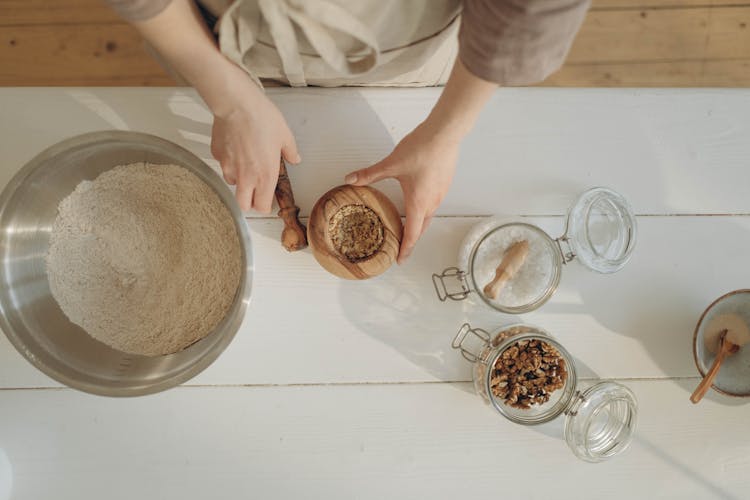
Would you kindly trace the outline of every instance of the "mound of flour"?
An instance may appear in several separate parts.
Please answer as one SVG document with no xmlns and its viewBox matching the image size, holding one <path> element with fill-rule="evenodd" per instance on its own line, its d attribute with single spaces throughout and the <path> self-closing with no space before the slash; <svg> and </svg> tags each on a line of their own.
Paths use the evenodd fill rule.
<svg viewBox="0 0 750 500">
<path fill-rule="evenodd" d="M 53 295 L 68 318 L 97 340 L 126 353 L 153 356 L 174 353 L 205 337 L 223 318 L 232 304 L 240 282 L 242 261 L 239 239 L 230 213 L 213 190 L 195 175 L 180 166 L 137 163 L 116 167 L 102 174 L 93 181 L 83 181 L 59 204 L 57 217 L 52 228 L 49 251 L 46 260 L 49 283 Z"/>
</svg>

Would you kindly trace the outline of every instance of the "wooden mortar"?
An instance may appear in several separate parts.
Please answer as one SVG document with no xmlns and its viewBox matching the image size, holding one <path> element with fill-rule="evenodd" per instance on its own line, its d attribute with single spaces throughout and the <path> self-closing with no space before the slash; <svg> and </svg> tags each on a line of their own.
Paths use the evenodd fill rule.
<svg viewBox="0 0 750 500">
<path fill-rule="evenodd" d="M 384 272 L 395 262 L 398 255 L 403 232 L 403 228 L 400 216 L 394 204 L 381 192 L 371 187 L 342 185 L 331 189 L 318 200 L 312 210 L 308 224 L 307 235 L 312 252 L 319 264 L 329 272 L 344 279 L 359 280 L 371 278 Z M 329 231 L 330 221 L 334 214 L 346 205 L 364 205 L 375 212 L 383 224 L 384 234 L 383 244 L 377 252 L 362 261 L 352 262 L 344 256 L 335 248 Z"/>
</svg>

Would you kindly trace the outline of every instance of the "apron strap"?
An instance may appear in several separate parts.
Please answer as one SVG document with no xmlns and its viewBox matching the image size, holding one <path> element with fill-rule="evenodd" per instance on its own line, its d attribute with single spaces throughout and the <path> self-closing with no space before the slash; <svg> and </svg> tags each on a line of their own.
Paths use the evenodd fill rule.
<svg viewBox="0 0 750 500">
<path fill-rule="evenodd" d="M 292 86 L 305 86 L 306 82 L 298 43 L 292 22 L 298 26 L 323 60 L 342 76 L 359 75 L 367 72 L 377 65 L 379 57 L 379 49 L 375 35 L 361 22 L 341 7 L 326 0 L 258 0 L 260 9 L 269 27 L 270 33 L 274 40 L 287 79 Z M 332 29 L 350 36 L 364 45 L 365 49 L 361 55 L 349 56 L 338 46 L 330 33 Z"/>
<path fill-rule="evenodd" d="M 258 4 L 265 19 L 269 26 L 270 33 L 274 40 L 279 55 L 281 59 L 284 72 L 291 86 L 307 86 L 306 82 L 298 44 L 294 30 L 287 12 L 287 7 L 285 2 L 274 0 L 259 0 Z"/>
</svg>

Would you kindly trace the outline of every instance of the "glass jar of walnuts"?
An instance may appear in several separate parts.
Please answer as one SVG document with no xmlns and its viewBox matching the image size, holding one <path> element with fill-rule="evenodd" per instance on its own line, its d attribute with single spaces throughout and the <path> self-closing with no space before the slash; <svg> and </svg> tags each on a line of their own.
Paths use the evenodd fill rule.
<svg viewBox="0 0 750 500">
<path fill-rule="evenodd" d="M 522 425 L 534 425 L 550 421 L 565 413 L 564 433 L 566 442 L 577 457 L 590 462 L 603 461 L 625 450 L 631 441 L 636 424 L 637 403 L 634 395 L 626 386 L 610 381 L 600 382 L 584 390 L 579 390 L 574 360 L 565 348 L 543 329 L 525 324 L 515 324 L 499 328 L 493 334 L 478 328 L 473 328 L 467 323 L 460 328 L 452 344 L 469 361 L 473 363 L 473 380 L 475 389 L 484 401 L 509 420 Z"/>
</svg>

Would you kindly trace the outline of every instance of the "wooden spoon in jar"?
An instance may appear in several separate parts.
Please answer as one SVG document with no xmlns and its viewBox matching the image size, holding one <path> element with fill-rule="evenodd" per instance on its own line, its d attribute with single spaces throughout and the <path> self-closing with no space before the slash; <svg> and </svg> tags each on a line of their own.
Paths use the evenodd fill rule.
<svg viewBox="0 0 750 500">
<path fill-rule="evenodd" d="M 704 396 L 710 388 L 722 364 L 727 357 L 738 352 L 741 347 L 750 341 L 750 330 L 744 320 L 735 314 L 725 314 L 716 317 L 706 330 L 706 339 L 705 346 L 710 352 L 717 353 L 713 363 L 701 382 L 690 397 L 691 402 L 698 403 Z M 718 339 L 715 337 L 718 332 Z"/>
<path fill-rule="evenodd" d="M 529 244 L 527 240 L 523 240 L 513 244 L 504 254 L 501 262 L 495 272 L 495 276 L 492 281 L 483 288 L 485 296 L 495 300 L 509 280 L 513 277 L 524 263 L 529 251 Z"/>
</svg>

